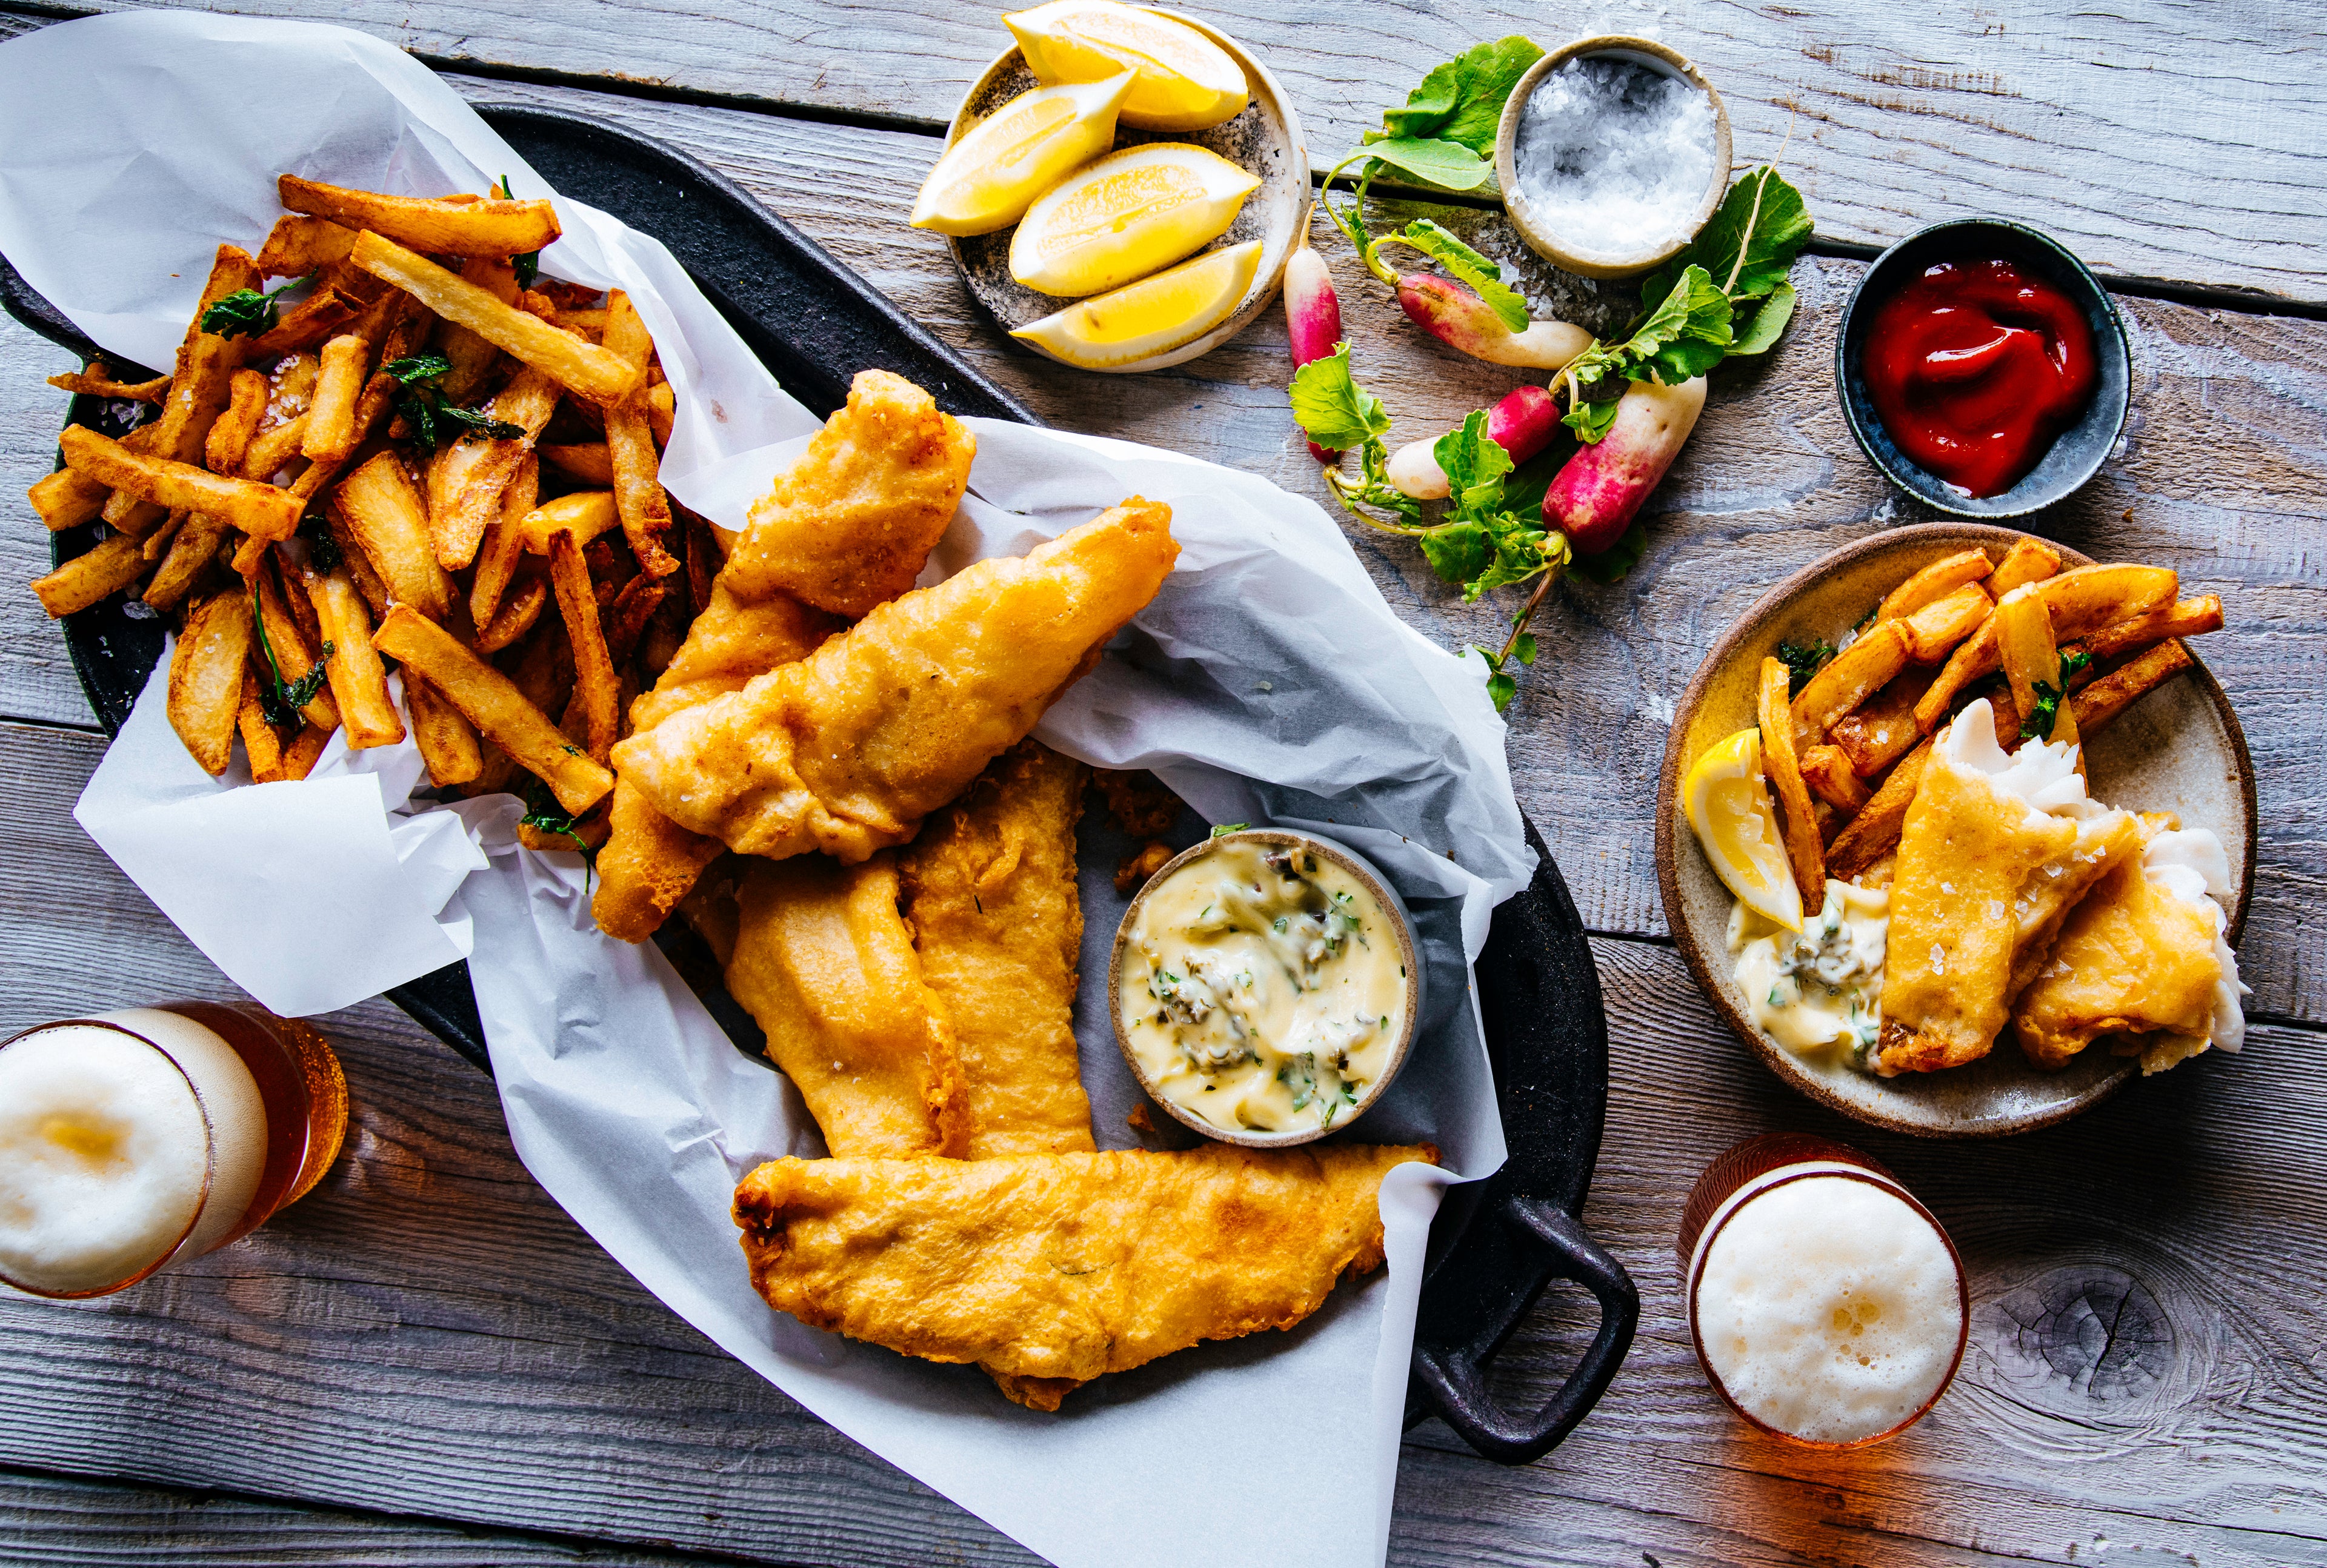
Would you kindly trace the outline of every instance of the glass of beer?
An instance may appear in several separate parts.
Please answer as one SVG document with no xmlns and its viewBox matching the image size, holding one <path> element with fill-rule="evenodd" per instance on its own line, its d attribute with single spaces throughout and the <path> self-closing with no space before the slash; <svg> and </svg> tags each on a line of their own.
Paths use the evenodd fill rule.
<svg viewBox="0 0 2327 1568">
<path fill-rule="evenodd" d="M 1698 1359 L 1715 1392 L 1749 1423 L 1781 1440 L 1836 1451 L 1879 1442 L 1904 1432 L 1933 1406 L 1957 1374 L 1967 1338 L 1968 1294 L 1960 1256 L 1936 1218 L 1878 1162 L 1843 1144 L 1803 1134 L 1770 1134 L 1738 1144 L 1716 1159 L 1695 1185 L 1685 1208 L 1678 1244 L 1691 1335 Z"/>
<path fill-rule="evenodd" d="M 240 1238 L 311 1190 L 338 1154 L 349 1110 L 342 1069 L 327 1041 L 309 1026 L 250 1006 L 173 1003 L 39 1025 L 0 1042 L 0 1281 L 35 1295 L 72 1300 L 116 1293 L 173 1262 L 200 1256 Z"/>
</svg>

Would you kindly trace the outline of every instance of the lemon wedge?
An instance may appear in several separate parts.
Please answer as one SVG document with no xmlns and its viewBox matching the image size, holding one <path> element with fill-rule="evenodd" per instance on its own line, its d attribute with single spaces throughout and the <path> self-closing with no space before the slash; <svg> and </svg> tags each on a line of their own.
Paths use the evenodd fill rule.
<svg viewBox="0 0 2327 1568">
<path fill-rule="evenodd" d="M 1182 143 L 1160 143 L 1127 148 L 1092 162 L 1032 203 L 1012 238 L 1008 265 L 1015 281 L 1040 293 L 1073 297 L 1095 294 L 1153 273 L 1198 251 L 1229 229 L 1245 201 L 1260 183 L 1259 177 L 1203 148 Z"/>
<path fill-rule="evenodd" d="M 1200 30 L 1174 18 L 1109 0 L 1056 0 L 1004 18 L 1037 79 L 1046 84 L 1097 81 L 1127 68 L 1139 77 L 1122 107 L 1123 123 L 1142 129 L 1184 132 L 1207 128 L 1233 118 L 1248 106 L 1249 92 L 1244 71 L 1235 59 Z"/>
<path fill-rule="evenodd" d="M 1127 70 L 1100 81 L 1036 89 L 1013 99 L 960 137 L 940 158 L 921 186 L 911 219 L 911 226 L 960 238 L 990 233 L 1019 220 L 1035 200 L 1078 166 L 1107 152 L 1114 139 L 1118 111 L 1135 78 Z"/>
<path fill-rule="evenodd" d="M 1064 362 L 1085 369 L 1106 369 L 1126 365 L 1189 342 L 1213 330 L 1234 314 L 1252 284 L 1264 246 L 1257 240 L 1214 251 L 1109 294 L 1078 303 L 1016 331 L 1013 335 L 1033 343 Z"/>
<path fill-rule="evenodd" d="M 1683 790 L 1687 817 L 1715 874 L 1748 908 L 1791 931 L 1802 929 L 1802 902 L 1784 851 L 1763 772 L 1760 730 L 1749 727 L 1734 733 L 1706 751 L 1690 768 Z"/>
</svg>

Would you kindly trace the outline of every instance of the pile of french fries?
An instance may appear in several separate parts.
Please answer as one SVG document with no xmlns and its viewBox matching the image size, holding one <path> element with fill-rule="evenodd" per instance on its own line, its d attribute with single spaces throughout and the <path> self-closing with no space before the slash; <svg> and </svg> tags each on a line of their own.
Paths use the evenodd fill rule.
<svg viewBox="0 0 2327 1568">
<path fill-rule="evenodd" d="M 1978 548 L 1955 553 L 1916 572 L 1884 598 L 1838 653 L 1806 672 L 1776 657 L 1762 661 L 1757 710 L 1765 771 L 1777 799 L 1787 856 L 1808 910 L 1822 908 L 1827 877 L 1857 881 L 1894 852 L 1935 733 L 1967 703 L 1983 696 L 1992 704 L 1997 742 L 2009 751 L 2031 738 L 2071 742 L 2107 725 L 2135 700 L 2193 664 L 2180 639 L 2221 628 L 2223 610 L 2217 595 L 2179 601 L 2177 574 L 2164 567 L 2117 564 L 2063 570 L 2057 550 L 2023 537 L 1996 561 Z"/>
<path fill-rule="evenodd" d="M 628 298 L 535 276 L 534 257 L 560 232 L 549 201 L 461 194 L 417 200 L 321 184 L 285 174 L 278 182 L 284 216 L 256 256 L 222 245 L 170 376 L 129 384 L 98 365 L 53 383 L 73 392 L 149 405 L 150 416 L 119 440 L 76 425 L 61 439 L 65 466 L 31 488 L 32 505 L 52 531 L 102 522 L 97 546 L 32 584 L 50 615 L 61 618 L 125 592 L 176 623 L 167 714 L 195 761 L 215 777 L 228 770 L 238 738 L 257 781 L 303 779 L 335 730 L 352 750 L 399 743 L 407 733 L 386 680 L 399 667 L 411 732 L 435 786 L 477 794 L 516 789 L 535 800 L 525 832 L 538 847 L 595 846 L 628 699 L 662 670 L 707 599 L 721 546 L 708 524 L 672 505 L 658 475 L 675 407 L 648 331 Z"/>
</svg>

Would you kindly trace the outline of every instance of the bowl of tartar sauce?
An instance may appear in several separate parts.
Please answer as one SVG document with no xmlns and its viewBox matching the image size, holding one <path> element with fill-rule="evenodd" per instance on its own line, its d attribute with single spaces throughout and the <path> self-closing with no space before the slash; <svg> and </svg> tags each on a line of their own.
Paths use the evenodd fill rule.
<svg viewBox="0 0 2327 1568">
<path fill-rule="evenodd" d="M 1152 1098 L 1168 1114 L 1204 1136 L 1251 1147 L 1307 1143 L 1346 1126 L 1376 1101 L 1406 1061 L 1422 1013 L 1423 976 L 1411 921 L 1397 892 L 1371 864 L 1346 847 L 1307 833 L 1263 827 L 1221 832 L 1167 862 L 1131 902 L 1117 935 L 1108 978 L 1116 1035 L 1126 1063 Z"/>
</svg>

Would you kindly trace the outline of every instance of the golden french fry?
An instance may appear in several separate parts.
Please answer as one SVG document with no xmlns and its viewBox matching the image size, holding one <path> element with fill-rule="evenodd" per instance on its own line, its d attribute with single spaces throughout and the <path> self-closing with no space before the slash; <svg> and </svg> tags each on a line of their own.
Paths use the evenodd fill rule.
<svg viewBox="0 0 2327 1568">
<path fill-rule="evenodd" d="M 469 602 L 472 622 L 480 628 L 491 624 L 525 547 L 520 521 L 536 508 L 539 489 L 539 461 L 537 453 L 528 453 L 520 462 L 502 495 L 500 511 L 489 527 L 474 559 Z"/>
<path fill-rule="evenodd" d="M 1985 552 L 1975 547 L 1945 557 L 1917 571 L 1884 598 L 1876 612 L 1877 621 L 1905 617 L 1958 591 L 1961 586 L 1990 576 L 1993 567 Z"/>
<path fill-rule="evenodd" d="M 256 630 L 261 634 L 257 651 L 257 661 L 290 687 L 308 677 L 319 657 L 321 620 L 311 629 L 301 621 L 292 607 L 293 597 L 283 593 L 274 571 L 264 565 L 249 578 L 256 589 Z M 300 710 L 306 723 L 327 733 L 340 724 L 337 703 L 326 684 Z M 294 597 L 313 613 L 312 602 L 303 594 Z"/>
<path fill-rule="evenodd" d="M 248 256 L 235 246 L 220 245 L 193 317 L 177 354 L 174 370 L 161 416 L 147 427 L 153 433 L 132 451 L 190 464 L 201 462 L 210 425 L 228 405 L 232 372 L 242 365 L 249 340 L 223 337 L 202 330 L 201 322 L 210 305 L 238 290 L 253 287 L 261 280 Z M 142 536 L 159 525 L 170 509 L 136 494 L 124 493 L 117 484 L 103 516 L 108 525 Z"/>
<path fill-rule="evenodd" d="M 551 582 L 571 644 L 575 669 L 575 696 L 586 717 L 587 747 L 593 759 L 603 762 L 619 736 L 620 702 L 619 681 L 606 645 L 600 610 L 581 546 L 571 533 L 554 534 L 548 554 Z"/>
<path fill-rule="evenodd" d="M 2008 550 L 1986 585 L 1991 596 L 1998 599 L 2018 586 L 2054 576 L 2060 571 L 2061 556 L 2055 548 L 2032 537 L 2022 537 Z"/>
<path fill-rule="evenodd" d="M 707 610 L 711 602 L 713 583 L 725 558 L 711 525 L 700 516 L 680 506 L 675 509 L 682 519 L 688 586 L 688 600 L 686 608 L 689 621 Z"/>
<path fill-rule="evenodd" d="M 643 367 L 633 366 L 598 345 L 593 345 L 464 280 L 376 232 L 361 233 L 350 255 L 351 262 L 416 297 L 438 315 L 474 331 L 573 392 L 603 406 L 619 402 L 643 382 Z"/>
<path fill-rule="evenodd" d="M 500 350 L 492 343 L 467 328 L 446 321 L 438 324 L 435 347 L 453 367 L 438 383 L 447 402 L 464 406 L 473 402 L 500 360 Z M 462 278 L 512 305 L 520 294 L 513 266 L 506 257 L 478 257 L 467 258 L 461 270 Z"/>
<path fill-rule="evenodd" d="M 341 552 L 341 563 L 369 608 L 375 622 L 388 612 L 391 597 L 386 583 L 354 533 L 343 518 L 327 505 L 322 513 L 327 529 Z"/>
<path fill-rule="evenodd" d="M 125 383 L 113 377 L 102 361 L 93 361 L 80 372 L 61 374 L 48 378 L 48 385 L 74 394 L 158 404 L 165 401 L 172 378 L 166 375 L 135 383 Z"/>
<path fill-rule="evenodd" d="M 548 555 L 552 540 L 560 534 L 569 535 L 583 546 L 619 525 L 620 516 L 614 497 L 611 491 L 576 491 L 539 505 L 519 520 L 519 531 L 523 548 L 531 554 Z"/>
<path fill-rule="evenodd" d="M 679 565 L 664 545 L 672 525 L 671 510 L 659 479 L 659 453 L 646 409 L 646 387 L 605 410 L 604 420 L 612 490 L 631 552 L 643 571 L 656 577 L 670 574 Z M 604 347 L 644 373 L 654 348 L 648 331 L 625 292 L 618 289 L 608 292 Z"/>
<path fill-rule="evenodd" d="M 49 615 L 56 620 L 87 608 L 133 584 L 148 568 L 138 537 L 114 532 L 91 548 L 31 583 L 30 586 Z"/>
<path fill-rule="evenodd" d="M 331 337 L 350 327 L 362 316 L 367 302 L 361 295 L 331 282 L 321 283 L 307 297 L 282 312 L 275 327 L 250 341 L 248 357 L 262 360 L 285 352 L 313 350 Z"/>
<path fill-rule="evenodd" d="M 433 620 L 443 621 L 450 611 L 454 587 L 437 559 L 420 494 L 396 453 L 383 450 L 338 482 L 328 503 L 334 518 L 344 525 L 379 578 L 391 602 L 407 602 Z"/>
<path fill-rule="evenodd" d="M 254 537 L 270 539 L 286 538 L 295 532 L 304 509 L 295 495 L 247 480 L 216 474 L 185 462 L 129 452 L 119 443 L 86 427 L 75 426 L 64 430 L 59 442 L 69 464 L 89 479 L 156 504 L 165 517 L 167 509 L 181 508 L 220 517 Z"/>
<path fill-rule="evenodd" d="M 374 640 L 379 649 L 436 686 L 483 735 L 546 782 L 567 812 L 577 814 L 589 808 L 612 789 L 613 774 L 570 742 L 513 683 L 443 630 L 408 607 L 398 605 L 384 620 Z"/>
<path fill-rule="evenodd" d="M 440 452 L 429 475 L 429 515 L 440 562 L 453 571 L 472 564 L 487 530 L 500 514 L 508 485 L 531 452 L 532 444 L 556 408 L 558 395 L 555 382 L 541 371 L 522 368 L 493 400 L 491 416 L 517 426 L 523 434 L 513 439 L 473 439 L 458 442 Z"/>
<path fill-rule="evenodd" d="M 1993 611 L 1994 604 L 1979 583 L 1967 583 L 1898 620 L 1906 639 L 1910 657 L 1916 665 L 1933 666 L 1940 665 L 1958 643 L 1974 633 Z"/>
<path fill-rule="evenodd" d="M 612 460 L 604 443 L 578 443 L 575 444 L 543 444 L 537 449 L 543 460 L 573 478 L 600 488 L 611 489 L 612 482 Z"/>
<path fill-rule="evenodd" d="M 1912 713 L 1916 703 L 1938 673 L 1929 668 L 1911 666 L 1857 709 L 1836 721 L 1828 733 L 1828 740 L 1845 752 L 1860 779 L 1872 779 L 1912 750 L 1923 736 Z"/>
<path fill-rule="evenodd" d="M 354 421 L 357 403 L 365 383 L 369 345 L 363 336 L 349 333 L 333 337 L 322 348 L 320 370 L 301 451 L 310 461 L 338 462 L 344 459 L 355 444 Z"/>
<path fill-rule="evenodd" d="M 294 781 L 304 779 L 312 770 L 333 732 L 309 724 L 285 748 L 280 766 L 282 777 L 287 780 Z"/>
<path fill-rule="evenodd" d="M 490 655 L 515 643 L 537 624 L 550 596 L 549 585 L 543 577 L 530 576 L 519 579 L 505 593 L 491 620 L 480 630 L 475 639 L 478 652 Z"/>
<path fill-rule="evenodd" d="M 2015 706 L 2023 715 L 2040 714 L 2048 697 L 2054 715 L 2047 732 L 2033 738 L 2074 744 L 2079 739 L 2074 715 L 2066 703 L 2057 649 L 2050 619 L 2041 596 L 2041 583 L 2015 588 L 1995 607 L 1995 618 L 2000 662 Z"/>
<path fill-rule="evenodd" d="M 178 531 L 162 562 L 140 596 L 152 608 L 164 611 L 173 610 L 202 579 L 215 559 L 220 545 L 232 530 L 229 523 L 203 513 L 192 512 Z"/>
<path fill-rule="evenodd" d="M 294 213 L 278 219 L 265 240 L 255 262 L 266 277 L 296 277 L 317 272 L 344 260 L 354 241 L 356 230 L 322 218 Z"/>
<path fill-rule="evenodd" d="M 672 387 L 666 382 L 651 386 L 646 392 L 646 411 L 658 447 L 667 446 L 671 439 L 675 424 L 675 397 Z"/>
<path fill-rule="evenodd" d="M 1764 658 L 1761 671 L 1757 705 L 1764 769 L 1776 794 L 1781 822 L 1781 834 L 1806 912 L 1823 908 L 1825 875 L 1824 846 L 1811 800 L 1797 760 L 1793 718 L 1788 699 L 1790 674 L 1786 665 L 1776 658 Z"/>
<path fill-rule="evenodd" d="M 290 462 L 299 457 L 310 419 L 309 411 L 303 410 L 287 422 L 262 431 L 251 440 L 239 472 L 243 478 L 270 483 Z"/>
<path fill-rule="evenodd" d="M 1829 873 L 1841 880 L 1855 881 L 1896 848 L 1907 812 L 1914 798 L 1930 753 L 1930 741 L 1925 737 L 1899 763 L 1838 835 L 1827 856 Z"/>
<path fill-rule="evenodd" d="M 1865 805 L 1871 793 L 1855 774 L 1848 757 L 1838 748 L 1829 743 L 1812 746 L 1800 754 L 1798 764 L 1803 779 L 1812 792 L 1846 817 L 1855 813 Z"/>
<path fill-rule="evenodd" d="M 149 564 L 159 562 L 167 555 L 182 526 L 191 514 L 182 509 L 172 509 L 163 524 L 141 541 L 141 554 Z"/>
<path fill-rule="evenodd" d="M 215 473 L 239 476 L 251 442 L 264 415 L 270 393 L 267 378 L 256 370 L 238 369 L 232 374 L 228 408 L 213 423 L 205 442 L 204 465 Z"/>
<path fill-rule="evenodd" d="M 2178 639 L 2153 645 L 2112 673 L 2097 679 L 2070 698 L 2067 706 L 2081 733 L 2096 733 L 2120 714 L 2135 700 L 2194 665 L 2195 661 Z"/>
<path fill-rule="evenodd" d="M 60 531 L 94 520 L 100 516 L 110 491 L 107 486 L 67 466 L 42 478 L 27 490 L 28 499 L 50 531 Z"/>
<path fill-rule="evenodd" d="M 2034 581 L 2057 641 L 2085 637 L 2107 625 L 2138 617 L 2173 600 L 2178 585 L 2176 574 L 2170 568 L 2119 564 L 2105 564 L 2078 568 Z M 1993 618 L 1960 644 L 1916 707 L 1917 723 L 1927 734 L 1937 729 L 1961 694 L 1976 681 L 1997 670 L 2000 653 Z"/>
<path fill-rule="evenodd" d="M 1823 740 L 1831 725 L 1901 673 L 1908 662 L 1908 641 L 1902 623 L 1893 621 L 1874 623 L 1809 678 L 1791 705 L 1798 738 L 1803 745 Z"/>
<path fill-rule="evenodd" d="M 242 739 L 253 780 L 261 783 L 277 781 L 282 778 L 282 740 L 264 715 L 257 682 L 247 665 L 243 673 L 242 692 L 237 716 L 237 726 Z"/>
<path fill-rule="evenodd" d="M 404 687 L 415 739 L 433 783 L 443 789 L 469 783 L 478 776 L 482 765 L 482 754 L 475 731 L 447 697 L 428 681 L 407 671 Z"/>
<path fill-rule="evenodd" d="M 505 257 L 537 250 L 555 241 L 562 231 L 548 200 L 511 201 L 476 199 L 463 201 L 393 196 L 315 182 L 285 173 L 278 178 L 278 199 L 288 210 L 328 219 L 352 229 L 369 230 L 421 252 L 453 256 Z"/>
<path fill-rule="evenodd" d="M 658 579 L 641 572 L 624 583 L 612 602 L 605 607 L 602 619 L 610 659 L 618 667 L 628 663 L 649 623 L 671 589 L 668 579 Z"/>
<path fill-rule="evenodd" d="M 2216 594 L 2160 606 L 2144 615 L 2100 628 L 2081 639 L 2081 649 L 2098 661 L 2170 639 L 2187 638 L 2220 630 L 2224 623 L 2220 599 Z"/>
<path fill-rule="evenodd" d="M 214 777 L 223 773 L 230 760 L 251 641 L 251 617 L 248 596 L 238 587 L 201 601 L 191 610 L 177 639 L 167 680 L 166 710 L 170 723 L 197 764 Z"/>
<path fill-rule="evenodd" d="M 384 667 L 373 643 L 369 613 L 361 596 L 343 566 L 327 573 L 310 572 L 304 585 L 316 612 L 325 645 L 332 649 L 323 662 L 350 750 L 360 750 L 396 743 L 405 738 L 405 725 L 387 691 Z"/>
</svg>

